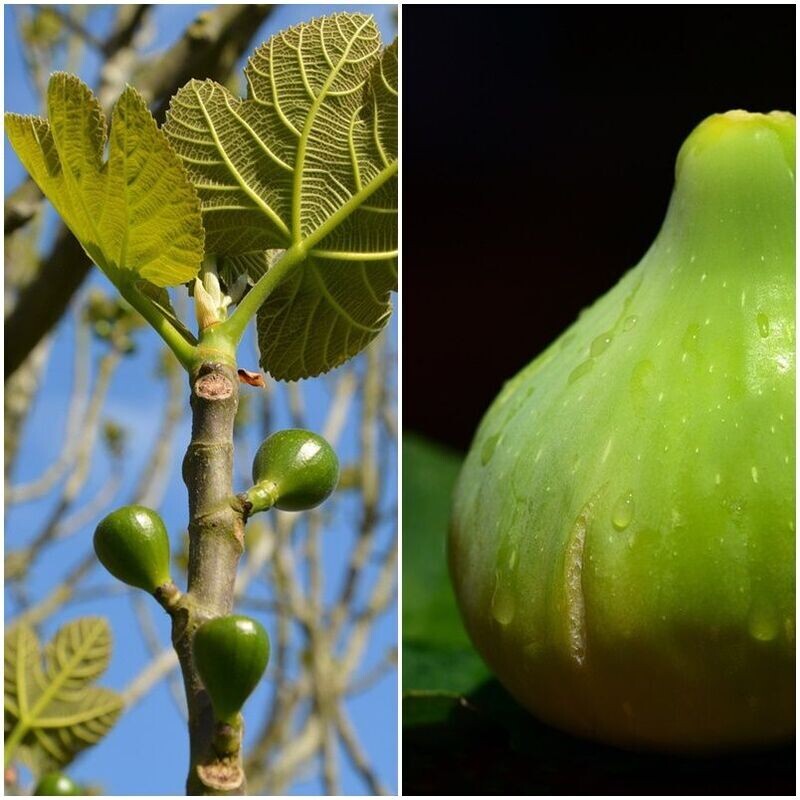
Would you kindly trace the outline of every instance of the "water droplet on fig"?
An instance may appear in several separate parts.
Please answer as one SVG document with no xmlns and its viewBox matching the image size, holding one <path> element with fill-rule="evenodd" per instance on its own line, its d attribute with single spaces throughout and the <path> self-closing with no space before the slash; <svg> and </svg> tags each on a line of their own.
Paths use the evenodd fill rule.
<svg viewBox="0 0 800 800">
<path fill-rule="evenodd" d="M 501 434 L 494 434 L 485 441 L 481 451 L 481 461 L 484 466 L 490 461 L 494 453 L 499 440 L 501 438 Z"/>
<path fill-rule="evenodd" d="M 639 402 L 643 402 L 653 387 L 655 369 L 653 363 L 648 358 L 637 363 L 633 370 L 630 381 L 630 388 L 635 401 Z"/>
<path fill-rule="evenodd" d="M 758 328 L 761 338 L 767 338 L 770 333 L 769 318 L 763 313 L 759 313 L 756 318 Z"/>
<path fill-rule="evenodd" d="M 775 614 L 769 609 L 765 607 L 761 607 L 756 609 L 751 616 L 749 622 L 749 631 L 751 636 L 758 641 L 767 642 L 774 640 L 778 634 L 779 625 Z"/>
<path fill-rule="evenodd" d="M 617 500 L 612 512 L 612 523 L 615 528 L 620 531 L 625 530 L 632 521 L 634 513 L 634 503 L 632 491 L 628 491 Z"/>
<path fill-rule="evenodd" d="M 594 339 L 591 344 L 590 349 L 590 354 L 592 357 L 596 357 L 602 354 L 608 348 L 611 343 L 613 338 L 610 333 L 604 333 Z"/>
<path fill-rule="evenodd" d="M 682 344 L 685 351 L 691 351 L 696 349 L 698 335 L 700 331 L 700 325 L 696 323 L 689 324 L 686 329 L 682 340 Z"/>
<path fill-rule="evenodd" d="M 623 331 L 630 331 L 636 324 L 638 320 L 636 315 L 631 315 L 626 317 L 623 323 Z"/>
<path fill-rule="evenodd" d="M 571 384 L 590 372 L 594 365 L 594 360 L 590 358 L 586 360 L 573 369 L 568 378 L 568 384 Z"/>
<path fill-rule="evenodd" d="M 495 587 L 491 602 L 491 611 L 492 615 L 497 622 L 502 625 L 508 625 L 513 619 L 515 612 L 515 606 L 510 587 L 507 585 L 506 578 L 500 570 L 496 570 L 496 578 Z"/>
</svg>

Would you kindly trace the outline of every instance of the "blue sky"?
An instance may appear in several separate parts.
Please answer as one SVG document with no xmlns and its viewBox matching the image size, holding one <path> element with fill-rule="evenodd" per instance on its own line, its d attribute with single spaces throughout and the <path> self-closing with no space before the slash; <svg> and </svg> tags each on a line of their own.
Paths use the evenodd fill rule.
<svg viewBox="0 0 800 800">
<path fill-rule="evenodd" d="M 80 757 L 68 770 L 76 780 L 102 784 L 108 794 L 182 794 L 188 750 L 184 725 L 174 708 L 167 686 L 163 682 L 143 701 L 126 713 L 103 742 Z M 130 433 L 122 487 L 116 504 L 126 502 L 157 435 L 164 389 L 152 378 L 159 350 L 157 337 L 147 328 L 137 334 L 138 352 L 126 362 L 112 385 L 104 416 L 112 418 Z M 73 362 L 74 326 L 68 317 L 55 336 L 50 357 L 46 392 L 39 392 L 27 423 L 22 451 L 14 473 L 14 482 L 24 482 L 38 476 L 58 453 L 64 436 Z M 347 707 L 363 745 L 384 784 L 393 792 L 397 787 L 397 678 L 393 671 L 368 691 L 348 701 Z M 70 605 L 42 626 L 45 640 L 64 622 L 89 613 L 108 616 L 115 636 L 111 667 L 100 683 L 121 690 L 148 661 L 146 649 L 133 613 L 130 593 L 120 593 Z M 13 7 L 5 6 L 5 109 L 21 113 L 38 112 L 36 100 L 24 72 Z M 91 539 L 94 522 L 75 535 L 50 547 L 34 569 L 30 587 L 33 598 L 41 596 L 74 564 L 81 560 Z M 256 45 L 287 26 L 342 8 L 374 13 L 387 43 L 396 35 L 390 6 L 292 6 L 280 6 L 253 39 Z M 326 575 L 335 576 L 326 589 L 333 596 L 353 539 L 357 509 L 353 503 L 342 499 L 323 542 L 323 559 Z M 175 541 L 186 524 L 186 499 L 178 465 L 189 436 L 189 417 L 185 414 L 177 434 L 176 455 L 164 504 L 160 510 Z M 6 548 L 18 548 L 37 532 L 53 504 L 52 497 L 6 510 Z M 154 8 L 156 36 L 148 49 L 156 51 L 169 46 L 205 5 L 163 6 Z M 396 644 L 397 616 L 395 608 L 376 625 L 364 661 L 363 673 L 382 659 L 387 648 Z M 329 378 L 303 383 L 310 427 L 320 428 L 325 417 L 333 383 Z M 112 464 L 101 453 L 80 498 L 89 499 L 100 488 Z M 344 463 L 355 455 L 358 439 L 355 414 L 350 416 L 338 451 Z M 25 173 L 5 140 L 5 191 L 15 188 Z M 343 793 L 364 793 L 363 785 L 345 757 L 340 760 Z M 254 433 L 237 451 L 237 464 L 244 472 L 258 443 Z M 278 411 L 273 428 L 290 425 L 284 387 L 277 387 Z M 268 675 L 244 711 L 263 708 L 272 686 Z M 112 16 L 105 6 L 92 14 L 90 29 L 102 35 Z M 386 500 L 387 513 L 396 505 L 396 467 L 392 464 L 383 477 L 391 490 Z M 293 794 L 321 794 L 321 782 L 307 778 L 290 787 Z M 96 84 L 98 64 L 90 54 L 78 72 L 89 85 Z M 241 365 L 255 368 L 258 359 L 251 334 L 243 345 Z M 162 645 L 169 641 L 168 622 L 155 606 L 152 614 Z M 98 567 L 87 582 L 88 587 L 108 588 L 111 581 Z M 109 289 L 108 281 L 95 268 L 89 284 Z M 396 349 L 397 331 L 395 317 L 387 333 Z M 6 592 L 6 619 L 14 616 L 14 603 Z M 255 733 L 261 720 L 260 711 L 251 717 L 250 734 Z M 148 768 L 143 770 L 129 754 L 133 746 Z M 380 542 L 389 543 L 390 525 L 381 527 Z M 368 565 L 364 582 L 368 589 L 376 569 Z M 270 616 L 259 617 L 271 632 Z"/>
</svg>

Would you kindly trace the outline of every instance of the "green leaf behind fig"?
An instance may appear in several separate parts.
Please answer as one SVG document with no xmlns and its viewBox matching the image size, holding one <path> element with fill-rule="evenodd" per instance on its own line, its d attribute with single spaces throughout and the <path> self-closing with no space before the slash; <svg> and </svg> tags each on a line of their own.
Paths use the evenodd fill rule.
<svg viewBox="0 0 800 800">
<path fill-rule="evenodd" d="M 111 652 L 111 635 L 107 621 L 103 618 L 85 617 L 64 625 L 42 651 L 38 638 L 31 627 L 23 623 L 14 626 L 5 634 L 5 760 L 20 759 L 37 776 L 66 765 L 83 749 L 98 742 L 111 729 L 122 709 L 122 699 L 114 692 L 91 685 L 107 670 Z"/>
<path fill-rule="evenodd" d="M 294 27 L 270 39 L 253 54 L 245 71 L 248 87 L 247 99 L 237 99 L 215 81 L 191 81 L 173 99 L 164 130 L 186 166 L 200 196 L 210 252 L 223 256 L 228 279 L 234 279 L 237 267 L 254 277 L 264 251 L 286 249 L 299 243 L 308 248 L 307 256 L 289 281 L 265 301 L 257 315 L 262 367 L 279 379 L 296 379 L 326 372 L 356 354 L 380 331 L 390 315 L 390 292 L 396 288 L 397 215 L 397 44 L 383 49 L 373 17 L 342 12 Z"/>
<path fill-rule="evenodd" d="M 117 286 L 143 279 L 161 288 L 186 282 L 198 273 L 203 253 L 203 230 L 198 198 L 181 164 L 157 126 L 141 96 L 130 86 L 124 90 L 113 111 L 107 162 L 103 162 L 107 139 L 105 118 L 98 101 L 89 88 L 75 76 L 56 72 L 50 79 L 47 96 L 48 118 L 6 114 L 6 132 L 21 161 L 91 258 Z"/>
<path fill-rule="evenodd" d="M 468 693 L 486 679 L 490 673 L 473 649 L 461 622 L 447 571 L 445 544 L 452 492 L 461 462 L 456 454 L 414 435 L 405 435 L 403 445 L 403 520 L 403 689 L 407 696 L 416 695 L 415 709 L 429 701 L 438 707 L 440 700 L 433 692 L 443 692 L 452 697 Z"/>
</svg>

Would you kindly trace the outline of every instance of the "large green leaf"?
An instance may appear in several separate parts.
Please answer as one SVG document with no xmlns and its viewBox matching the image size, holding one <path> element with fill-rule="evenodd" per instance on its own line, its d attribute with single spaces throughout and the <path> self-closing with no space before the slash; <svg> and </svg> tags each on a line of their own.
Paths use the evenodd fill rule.
<svg viewBox="0 0 800 800">
<path fill-rule="evenodd" d="M 187 178 L 183 166 L 156 125 L 142 97 L 131 87 L 126 88 L 113 110 L 107 163 L 103 161 L 107 134 L 104 115 L 96 97 L 77 77 L 57 72 L 50 79 L 47 96 L 48 119 L 6 113 L 6 132 L 21 161 L 91 258 L 117 285 L 143 279 L 161 288 L 189 281 L 198 273 L 203 254 L 203 229 L 197 194 Z"/>
<path fill-rule="evenodd" d="M 6 763 L 15 758 L 22 760 L 37 774 L 65 766 L 83 749 L 99 741 L 112 727 L 122 708 L 121 698 L 113 692 L 91 685 L 106 671 L 111 653 L 111 636 L 107 621 L 101 618 L 86 617 L 65 625 L 45 647 L 43 660 L 40 644 L 33 629 L 24 623 L 12 627 L 5 635 L 4 721 L 6 734 L 5 755 Z"/>
<path fill-rule="evenodd" d="M 270 296 L 259 311 L 258 325 L 263 367 L 279 379 L 296 379 L 327 371 L 356 354 L 380 331 L 390 315 L 390 292 L 396 288 L 397 216 L 397 44 L 384 48 L 372 16 L 340 13 L 291 28 L 270 40 L 253 54 L 245 71 L 248 85 L 248 98 L 239 100 L 214 81 L 191 81 L 173 98 L 164 131 L 183 160 L 201 198 L 209 252 L 223 256 L 257 258 L 262 251 L 286 249 L 299 243 L 305 245 L 308 255 L 281 288 Z"/>
</svg>

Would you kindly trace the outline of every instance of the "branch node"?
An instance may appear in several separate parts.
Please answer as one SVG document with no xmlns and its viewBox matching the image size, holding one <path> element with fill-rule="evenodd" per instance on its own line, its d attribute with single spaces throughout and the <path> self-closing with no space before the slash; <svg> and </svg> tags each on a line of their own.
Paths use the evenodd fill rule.
<svg viewBox="0 0 800 800">
<path fill-rule="evenodd" d="M 154 596 L 157 601 L 171 617 L 180 609 L 186 606 L 184 596 L 174 583 L 171 581 L 158 587 L 154 592 Z"/>
<path fill-rule="evenodd" d="M 199 371 L 199 376 L 195 384 L 195 394 L 200 398 L 213 401 L 226 399 L 232 396 L 234 392 L 234 388 L 226 374 L 218 370 L 219 365 L 207 364 L 203 364 Z"/>
</svg>

